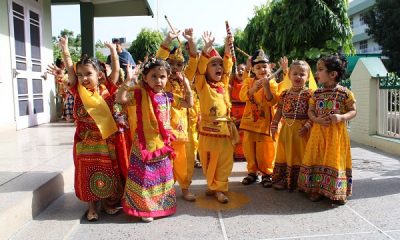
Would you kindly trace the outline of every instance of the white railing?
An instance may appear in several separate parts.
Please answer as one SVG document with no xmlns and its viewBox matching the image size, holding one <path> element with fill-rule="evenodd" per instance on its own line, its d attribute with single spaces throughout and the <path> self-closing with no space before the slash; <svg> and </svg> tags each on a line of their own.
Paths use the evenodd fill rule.
<svg viewBox="0 0 400 240">
<path fill-rule="evenodd" d="M 378 135 L 399 139 L 400 139 L 400 89 L 392 88 L 394 89 L 380 88 L 379 85 L 379 81 L 377 81 L 378 87 Z"/>
</svg>

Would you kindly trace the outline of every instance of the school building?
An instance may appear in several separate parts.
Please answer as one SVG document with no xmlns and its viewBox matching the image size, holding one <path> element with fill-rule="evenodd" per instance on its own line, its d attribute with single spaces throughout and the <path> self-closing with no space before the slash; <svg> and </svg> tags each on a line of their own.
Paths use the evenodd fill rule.
<svg viewBox="0 0 400 240">
<path fill-rule="evenodd" d="M 153 16 L 153 11 L 155 4 L 153 0 L 1 0 L 0 5 L 0 43 L 1 49 L 0 64 L 1 68 L 0 75 L 0 100 L 2 109 L 0 120 L 0 131 L 12 129 L 22 129 L 57 120 L 55 83 L 53 77 L 46 74 L 46 67 L 53 62 L 52 28 L 51 23 L 51 5 L 80 4 L 81 19 L 82 52 L 94 55 L 94 17 L 136 16 Z M 68 12 L 64 18 L 68 19 Z"/>
<path fill-rule="evenodd" d="M 352 41 L 357 54 L 381 54 L 381 46 L 374 41 L 373 37 L 367 34 L 366 31 L 368 29 L 368 25 L 364 21 L 364 17 L 367 12 L 376 4 L 376 0 L 354 0 L 349 3 L 348 15 L 350 20 L 353 36 Z"/>
</svg>

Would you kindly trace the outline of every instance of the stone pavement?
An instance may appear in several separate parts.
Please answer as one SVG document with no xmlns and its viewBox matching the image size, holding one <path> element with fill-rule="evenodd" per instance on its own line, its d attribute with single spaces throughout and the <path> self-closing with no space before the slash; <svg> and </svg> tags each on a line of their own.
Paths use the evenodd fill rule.
<svg viewBox="0 0 400 240">
<path fill-rule="evenodd" d="M 178 200 L 177 213 L 172 216 L 156 220 L 152 223 L 143 223 L 136 218 L 120 213 L 114 217 L 100 212 L 100 221 L 93 223 L 87 222 L 83 216 L 87 206 L 76 198 L 73 189 L 73 172 L 71 148 L 74 128 L 70 124 L 56 123 L 0 135 L 1 150 L 0 155 L 0 201 L 0 239 L 161 239 L 219 239 L 223 240 L 256 239 L 400 239 L 400 158 L 363 145 L 352 143 L 354 185 L 353 195 L 345 206 L 339 206 L 326 199 L 316 203 L 309 201 L 304 194 L 297 192 L 280 191 L 262 188 L 260 184 L 243 186 L 240 182 L 246 173 L 246 165 L 242 162 L 236 162 L 230 181 L 230 203 L 223 205 L 216 202 L 213 197 L 205 197 L 206 183 L 200 169 L 196 169 L 192 186 L 193 192 L 198 195 L 198 199 L 194 204 L 182 200 L 179 188 L 177 186 Z M 46 205 L 37 203 L 49 201 L 58 198 L 41 212 Z M 21 204 L 29 206 L 24 208 L 16 206 Z M 16 218 L 18 223 L 13 225 Z"/>
</svg>

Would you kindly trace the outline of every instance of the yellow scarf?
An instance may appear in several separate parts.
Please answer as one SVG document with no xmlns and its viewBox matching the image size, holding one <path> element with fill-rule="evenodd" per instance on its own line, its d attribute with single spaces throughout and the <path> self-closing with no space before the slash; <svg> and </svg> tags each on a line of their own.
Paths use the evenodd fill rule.
<svg viewBox="0 0 400 240">
<path fill-rule="evenodd" d="M 84 106 L 86 110 L 89 114 L 94 120 L 96 124 L 99 129 L 103 139 L 107 138 L 118 130 L 117 126 L 114 120 L 110 110 L 107 104 L 97 91 L 93 93 L 85 88 L 78 82 L 78 92 Z"/>
<path fill-rule="evenodd" d="M 278 90 L 279 94 L 283 92 L 284 90 L 289 89 L 291 88 L 292 84 L 289 78 L 288 74 L 287 72 L 284 76 L 283 82 L 282 80 L 278 85 Z M 314 91 L 318 88 L 317 84 L 314 78 L 312 71 L 310 69 L 309 74 L 309 86 L 308 88 Z"/>
<path fill-rule="evenodd" d="M 134 135 L 137 130 L 137 121 L 146 121 L 143 125 L 141 130 L 145 132 L 144 136 L 145 136 L 146 145 L 147 149 L 151 152 L 164 147 L 164 142 L 160 135 L 157 123 L 157 119 L 154 113 L 150 98 L 144 88 L 140 88 L 140 89 L 136 91 L 141 91 L 141 105 L 139 106 L 135 104 L 134 106 L 130 105 L 127 106 L 128 120 L 130 127 L 132 139 L 134 139 Z M 140 116 L 137 115 L 137 109 L 135 108 L 140 108 L 142 115 Z M 136 89 L 132 89 L 129 91 L 133 91 Z"/>
</svg>

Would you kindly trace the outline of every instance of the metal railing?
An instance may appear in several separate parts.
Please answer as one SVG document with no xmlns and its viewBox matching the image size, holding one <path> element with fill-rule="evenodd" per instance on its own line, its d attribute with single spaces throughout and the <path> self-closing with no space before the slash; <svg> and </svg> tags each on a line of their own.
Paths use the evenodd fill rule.
<svg viewBox="0 0 400 240">
<path fill-rule="evenodd" d="M 387 76 L 382 77 L 378 76 L 377 81 L 379 87 L 378 90 L 378 135 L 399 139 L 400 139 L 400 77 L 390 72 Z"/>
</svg>

